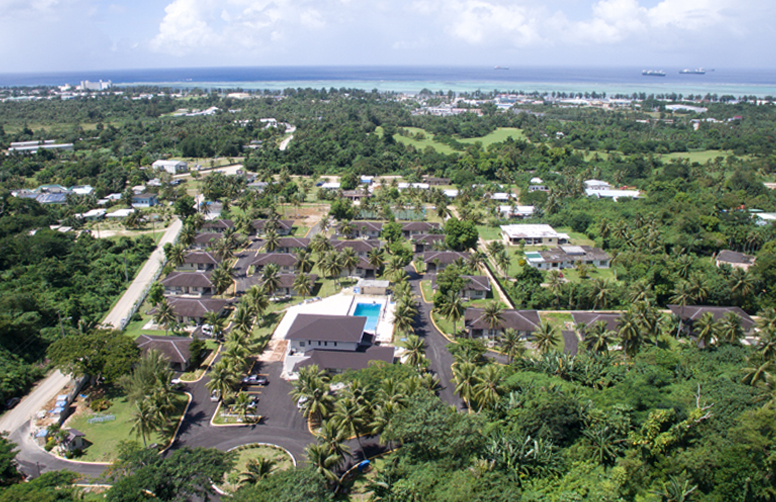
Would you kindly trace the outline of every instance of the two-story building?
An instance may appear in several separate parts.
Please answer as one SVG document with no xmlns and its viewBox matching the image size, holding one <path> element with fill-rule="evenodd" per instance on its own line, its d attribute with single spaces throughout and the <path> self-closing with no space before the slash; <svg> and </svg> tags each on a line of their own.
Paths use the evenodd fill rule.
<svg viewBox="0 0 776 502">
<path fill-rule="evenodd" d="M 601 249 L 588 246 L 575 246 L 563 245 L 556 248 L 540 251 L 526 252 L 525 255 L 526 262 L 531 266 L 541 270 L 562 269 L 575 267 L 577 263 L 581 263 L 598 268 L 610 268 L 611 257 Z"/>
<path fill-rule="evenodd" d="M 280 273 L 294 273 L 298 259 L 293 254 L 285 253 L 258 253 L 255 258 L 251 263 L 255 270 L 255 273 L 260 273 L 266 265 L 271 263 L 277 265 Z"/>
<path fill-rule="evenodd" d="M 403 237 L 409 239 L 415 236 L 437 232 L 441 232 L 441 223 L 420 221 L 410 221 L 402 224 L 402 231 Z"/>
<path fill-rule="evenodd" d="M 182 264 L 178 266 L 178 270 L 183 271 L 210 271 L 219 265 L 221 261 L 217 256 L 212 253 L 204 251 L 192 251 L 187 253 Z"/>
<path fill-rule="evenodd" d="M 544 224 L 512 224 L 500 226 L 502 235 L 507 244 L 511 244 L 516 245 L 522 242 L 526 245 L 533 245 L 556 246 L 569 243 L 570 237 L 566 234 L 555 231 L 550 225 Z"/>
<path fill-rule="evenodd" d="M 215 293 L 216 289 L 210 277 L 210 273 L 196 272 L 171 272 L 161 283 L 164 287 L 166 295 L 185 295 L 196 296 L 211 295 Z"/>
<path fill-rule="evenodd" d="M 467 261 L 470 257 L 470 253 L 466 252 L 446 251 L 427 251 L 423 253 L 423 260 L 425 264 L 427 273 L 438 273 L 444 270 L 448 266 L 459 260 Z"/>
</svg>

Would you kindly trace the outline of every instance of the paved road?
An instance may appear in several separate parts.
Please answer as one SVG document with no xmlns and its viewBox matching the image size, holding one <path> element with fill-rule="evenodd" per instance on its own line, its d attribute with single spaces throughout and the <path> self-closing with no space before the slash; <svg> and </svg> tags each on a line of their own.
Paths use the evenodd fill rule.
<svg viewBox="0 0 776 502">
<path fill-rule="evenodd" d="M 286 150 L 289 144 L 294 137 L 295 136 L 291 135 L 286 138 L 280 143 L 279 150 L 282 151 Z"/>
<path fill-rule="evenodd" d="M 127 316 L 136 302 L 150 283 L 156 271 L 160 268 L 164 258 L 163 248 L 164 244 L 173 242 L 179 233 L 182 227 L 182 222 L 177 218 L 168 228 L 159 242 L 158 246 L 141 269 L 131 284 L 111 311 L 103 321 L 103 325 L 111 325 L 118 329 L 120 327 L 121 319 Z"/>
<path fill-rule="evenodd" d="M 20 428 L 34 416 L 34 414 L 43 409 L 46 403 L 60 392 L 64 386 L 70 382 L 70 377 L 63 375 L 58 369 L 36 385 L 34 389 L 18 403 L 16 407 L 8 411 L 0 417 L 0 431 L 15 431 Z"/>
<path fill-rule="evenodd" d="M 406 267 L 414 293 L 420 298 L 419 315 L 414 326 L 416 335 L 424 339 L 427 347 L 426 355 L 430 362 L 429 368 L 437 374 L 443 387 L 439 395 L 443 400 L 459 409 L 465 409 L 462 401 L 454 392 L 456 386 L 453 382 L 452 365 L 454 360 L 446 346 L 450 343 L 435 327 L 431 321 L 430 317 L 433 304 L 423 302 L 419 284 L 422 277 L 411 267 Z"/>
<path fill-rule="evenodd" d="M 565 352 L 571 355 L 576 355 L 578 351 L 579 340 L 576 335 L 575 331 L 568 330 L 564 330 L 561 332 L 564 340 L 564 352 Z"/>
</svg>

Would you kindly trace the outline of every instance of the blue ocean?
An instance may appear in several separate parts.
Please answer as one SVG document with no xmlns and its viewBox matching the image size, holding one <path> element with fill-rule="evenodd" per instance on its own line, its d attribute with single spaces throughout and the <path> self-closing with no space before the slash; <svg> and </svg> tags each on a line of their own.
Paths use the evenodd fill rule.
<svg viewBox="0 0 776 502">
<path fill-rule="evenodd" d="M 238 67 L 147 69 L 93 71 L 53 73 L 0 74 L 0 86 L 21 86 L 77 84 L 84 80 L 110 80 L 116 85 L 158 85 L 184 89 L 197 87 L 211 89 L 280 90 L 287 88 L 354 88 L 416 93 L 425 88 L 435 91 L 515 91 L 604 92 L 608 94 L 659 93 L 754 95 L 776 95 L 776 70 L 752 69 L 706 69 L 705 75 L 680 75 L 681 68 L 586 68 L 514 67 L 496 69 L 491 67 L 363 66 L 312 66 L 288 67 Z M 643 69 L 659 69 L 665 71 L 666 77 L 642 76 Z"/>
</svg>

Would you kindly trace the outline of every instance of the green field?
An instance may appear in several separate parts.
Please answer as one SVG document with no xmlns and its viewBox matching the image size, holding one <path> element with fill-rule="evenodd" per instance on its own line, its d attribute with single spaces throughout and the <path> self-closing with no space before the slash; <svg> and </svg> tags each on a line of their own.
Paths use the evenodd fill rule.
<svg viewBox="0 0 776 502">
<path fill-rule="evenodd" d="M 99 415 L 115 415 L 115 420 L 106 422 L 89 424 L 88 419 L 97 415 L 90 410 L 68 421 L 67 427 L 77 429 L 85 434 L 85 439 L 88 445 L 84 450 L 83 456 L 78 460 L 96 462 L 110 462 L 116 459 L 118 452 L 118 446 L 121 441 L 138 439 L 142 444 L 142 439 L 130 433 L 132 409 L 125 397 L 116 397 L 111 399 L 111 407 Z M 179 393 L 176 397 L 177 410 L 172 419 L 175 428 L 188 400 L 188 396 Z M 154 435 L 148 439 L 148 444 L 156 443 L 163 446 L 168 442 L 170 436 L 175 429 L 174 427 L 169 435 Z"/>
<path fill-rule="evenodd" d="M 460 153 L 447 145 L 434 140 L 434 134 L 428 132 L 421 128 L 411 127 L 404 127 L 404 129 L 413 135 L 420 133 L 424 134 L 426 138 L 419 140 L 410 136 L 403 136 L 398 133 L 394 135 L 394 139 L 402 144 L 414 146 L 417 150 L 423 150 L 427 147 L 433 147 L 438 153 L 449 154 L 456 154 Z M 525 140 L 527 136 L 518 128 L 505 127 L 496 129 L 495 131 L 483 137 L 471 138 L 456 138 L 457 141 L 467 144 L 473 144 L 480 141 L 484 149 L 494 143 L 505 141 L 509 136 L 516 140 Z M 375 131 L 381 138 L 383 133 L 383 129 L 379 126 Z"/>
<path fill-rule="evenodd" d="M 688 159 L 691 163 L 696 162 L 704 164 L 708 161 L 712 161 L 717 157 L 725 158 L 733 154 L 733 151 L 711 150 L 705 150 L 701 151 L 681 152 L 676 152 L 659 156 L 663 162 L 668 162 L 673 159 Z"/>
</svg>

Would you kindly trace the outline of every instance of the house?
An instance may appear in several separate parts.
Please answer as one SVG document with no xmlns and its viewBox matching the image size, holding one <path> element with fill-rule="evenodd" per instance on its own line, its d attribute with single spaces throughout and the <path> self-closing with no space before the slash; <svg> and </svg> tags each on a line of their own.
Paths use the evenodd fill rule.
<svg viewBox="0 0 776 502">
<path fill-rule="evenodd" d="M 728 250 L 720 251 L 715 260 L 716 267 L 719 267 L 724 264 L 733 267 L 748 270 L 754 263 L 757 257 L 741 253 Z"/>
<path fill-rule="evenodd" d="M 340 274 L 340 277 L 350 277 L 367 278 L 371 278 L 375 277 L 376 267 L 370 264 L 366 258 L 360 257 L 359 256 L 357 265 L 352 269 L 343 269 Z"/>
<path fill-rule="evenodd" d="M 151 350 L 155 350 L 162 353 L 170 362 L 171 368 L 177 371 L 184 371 L 189 368 L 191 361 L 190 345 L 193 340 L 188 337 L 166 336 L 154 336 L 142 334 L 135 341 L 143 354 Z"/>
<path fill-rule="evenodd" d="M 353 228 L 352 233 L 346 234 L 346 237 L 351 238 L 379 238 L 382 229 L 383 223 L 379 222 L 359 220 L 355 220 L 350 223 Z"/>
<path fill-rule="evenodd" d="M 455 199 L 459 194 L 459 190 L 455 189 L 445 189 L 441 192 L 448 198 L 451 199 Z"/>
<path fill-rule="evenodd" d="M 82 185 L 78 186 L 74 186 L 70 187 L 70 192 L 71 192 L 77 195 L 89 195 L 93 193 L 94 192 L 94 188 L 92 186 L 88 185 Z"/>
<path fill-rule="evenodd" d="M 498 192 L 490 195 L 490 199 L 493 200 L 505 202 L 517 198 L 515 194 L 511 193 Z"/>
<path fill-rule="evenodd" d="M 423 260 L 426 266 L 427 273 L 436 273 L 440 272 L 450 265 L 459 260 L 467 261 L 471 254 L 466 252 L 444 251 L 426 251 L 423 255 Z"/>
<path fill-rule="evenodd" d="M 279 287 L 272 293 L 276 296 L 301 296 L 294 287 L 294 283 L 296 279 L 296 274 L 280 274 L 279 277 L 280 281 Z M 316 274 L 305 274 L 310 286 L 310 292 L 313 288 L 318 277 Z"/>
<path fill-rule="evenodd" d="M 539 328 L 541 322 L 537 310 L 513 310 L 509 309 L 501 311 L 501 319 L 495 328 L 491 328 L 484 316 L 484 309 L 480 308 L 467 308 L 464 315 L 464 326 L 470 337 L 476 337 L 495 338 L 501 336 L 506 329 L 512 329 L 516 331 L 520 337 L 527 336 Z"/>
<path fill-rule="evenodd" d="M 319 185 L 320 189 L 323 190 L 336 190 L 340 189 L 341 185 L 341 183 L 337 182 L 324 182 Z"/>
<path fill-rule="evenodd" d="M 360 279 L 354 288 L 354 292 L 357 294 L 376 295 L 383 296 L 387 294 L 387 290 L 390 285 L 390 281 L 386 280 L 378 280 Z"/>
<path fill-rule="evenodd" d="M 491 289 L 490 283 L 487 276 L 478 276 L 464 275 L 460 277 L 466 281 L 460 295 L 466 300 L 471 300 L 486 299 Z M 436 278 L 433 279 L 432 284 L 433 289 L 436 289 Z"/>
<path fill-rule="evenodd" d="M 714 316 L 714 320 L 718 322 L 731 312 L 737 315 L 740 319 L 742 328 L 745 334 L 751 332 L 755 326 L 754 320 L 744 311 L 738 307 L 695 306 L 667 305 L 671 311 L 682 323 L 684 333 L 692 333 L 694 322 L 701 318 L 705 313 L 710 312 Z"/>
<path fill-rule="evenodd" d="M 376 249 L 381 249 L 382 241 L 374 239 L 368 240 L 337 240 L 333 239 L 330 241 L 333 250 L 340 252 L 347 248 L 352 248 L 357 256 L 364 258 L 368 257 L 368 253 Z"/>
<path fill-rule="evenodd" d="M 265 266 L 271 263 L 277 265 L 280 273 L 294 273 L 298 260 L 293 254 L 285 253 L 257 253 L 256 258 L 251 263 L 257 273 L 261 272 Z"/>
<path fill-rule="evenodd" d="M 639 190 L 599 189 L 586 189 L 585 191 L 588 197 L 589 196 L 600 198 L 612 198 L 615 202 L 620 198 L 638 198 L 642 195 Z"/>
<path fill-rule="evenodd" d="M 419 234 L 412 237 L 411 241 L 414 248 L 414 254 L 423 253 L 426 251 L 431 251 L 434 246 L 445 241 L 445 234 Z"/>
<path fill-rule="evenodd" d="M 152 168 L 155 170 L 163 170 L 171 174 L 176 174 L 188 171 L 187 163 L 183 161 L 169 160 L 158 160 L 152 163 Z"/>
<path fill-rule="evenodd" d="M 608 313 L 581 311 L 570 312 L 579 332 L 584 338 L 584 331 L 599 322 L 605 322 L 608 331 L 617 331 L 619 327 L 619 320 L 622 314 L 618 313 Z"/>
<path fill-rule="evenodd" d="M 107 214 L 106 215 L 107 218 L 124 218 L 135 212 L 135 209 L 119 209 Z"/>
<path fill-rule="evenodd" d="M 277 248 L 271 251 L 277 253 L 294 253 L 300 250 L 307 249 L 310 243 L 310 238 L 283 237 L 278 239 Z"/>
<path fill-rule="evenodd" d="M 572 268 L 579 262 L 598 268 L 610 268 L 611 257 L 601 249 L 588 246 L 573 246 L 565 245 L 552 249 L 540 251 L 530 251 L 525 253 L 526 262 L 532 267 L 544 270 Z"/>
<path fill-rule="evenodd" d="M 209 232 L 205 233 L 201 233 L 197 234 L 193 242 L 192 247 L 199 250 L 204 250 L 208 248 L 214 244 L 214 242 L 222 237 L 220 233 Z"/>
<path fill-rule="evenodd" d="M 139 194 L 134 194 L 132 198 L 132 207 L 137 208 L 145 208 L 152 207 L 159 204 L 158 199 L 156 194 L 144 192 Z"/>
<path fill-rule="evenodd" d="M 416 189 L 425 190 L 429 189 L 429 184 L 427 183 L 408 183 L 404 182 L 402 183 L 398 183 L 397 187 L 399 191 L 411 188 Z"/>
<path fill-rule="evenodd" d="M 217 256 L 209 252 L 192 251 L 187 253 L 182 264 L 178 266 L 178 270 L 183 271 L 210 271 L 219 265 L 221 261 Z"/>
<path fill-rule="evenodd" d="M 199 272 L 171 272 L 161 283 L 165 289 L 165 295 L 188 295 L 197 296 L 210 295 L 214 294 L 216 289 L 210 278 L 210 274 Z"/>
<path fill-rule="evenodd" d="M 584 181 L 585 186 L 586 190 L 597 191 L 607 190 L 611 189 L 611 185 L 609 183 L 598 180 L 592 179 Z"/>
<path fill-rule="evenodd" d="M 428 176 L 424 176 L 423 179 L 424 182 L 431 186 L 450 185 L 452 180 L 449 178 L 436 177 Z"/>
<path fill-rule="evenodd" d="M 107 211 L 103 209 L 93 209 L 83 213 L 76 214 L 73 216 L 77 219 L 83 219 L 86 221 L 97 221 L 102 220 L 105 216 Z"/>
<path fill-rule="evenodd" d="M 314 364 L 320 368 L 331 373 L 340 373 L 346 370 L 354 370 L 366 368 L 375 360 L 390 364 L 394 361 L 394 347 L 372 345 L 372 336 L 364 333 L 367 317 L 356 316 L 305 314 L 298 314 L 294 320 L 285 337 L 289 342 L 285 365 L 289 372 L 296 373 L 302 368 Z"/>
<path fill-rule="evenodd" d="M 515 205 L 517 206 L 507 205 L 499 205 L 499 213 L 501 214 L 502 218 L 509 219 L 515 218 L 520 219 L 528 218 L 532 217 L 535 211 L 535 206 L 523 206 Z"/>
<path fill-rule="evenodd" d="M 84 440 L 85 434 L 79 430 L 70 428 L 66 430 L 67 434 L 64 440 L 61 445 L 61 447 L 68 451 L 81 450 L 84 448 Z"/>
<path fill-rule="evenodd" d="M 230 303 L 228 300 L 212 298 L 194 298 L 168 297 L 167 301 L 172 310 L 175 315 L 177 322 L 181 324 L 200 325 L 204 322 L 205 315 L 209 312 L 215 312 L 222 316 L 226 306 Z"/>
<path fill-rule="evenodd" d="M 533 177 L 530 181 L 528 191 L 531 192 L 538 191 L 542 191 L 547 192 L 548 190 L 542 179 L 537 177 Z"/>
<path fill-rule="evenodd" d="M 274 220 L 272 224 L 269 225 L 269 229 L 273 227 L 276 233 L 281 236 L 287 236 L 291 234 L 294 224 L 294 220 Z M 266 232 L 268 223 L 272 220 L 254 220 L 251 225 L 257 234 L 261 234 Z"/>
<path fill-rule="evenodd" d="M 342 192 L 341 196 L 354 202 L 360 202 L 364 198 L 372 197 L 368 191 L 356 190 L 348 190 Z"/>
<path fill-rule="evenodd" d="M 414 221 L 410 222 L 402 223 L 402 233 L 404 237 L 408 239 L 416 235 L 427 234 L 441 231 L 441 223 L 419 221 Z"/>
<path fill-rule="evenodd" d="M 518 244 L 523 241 L 526 245 L 542 245 L 555 246 L 568 243 L 571 238 L 566 234 L 556 232 L 550 225 L 544 224 L 513 224 L 500 226 L 503 238 L 509 244 Z"/>
<path fill-rule="evenodd" d="M 232 220 L 226 219 L 219 219 L 215 220 L 208 220 L 204 222 L 202 226 L 199 230 L 199 232 L 211 233 L 215 233 L 222 234 L 228 229 L 234 228 L 234 224 Z"/>
</svg>

